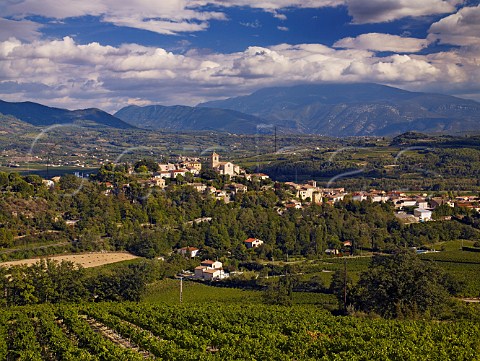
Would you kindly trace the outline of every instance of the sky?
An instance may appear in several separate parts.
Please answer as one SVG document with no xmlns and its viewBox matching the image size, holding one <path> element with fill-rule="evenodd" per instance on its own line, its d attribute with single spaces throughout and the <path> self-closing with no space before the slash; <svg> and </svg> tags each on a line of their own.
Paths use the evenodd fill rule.
<svg viewBox="0 0 480 361">
<path fill-rule="evenodd" d="M 328 83 L 375 82 L 414 91 L 438 92 L 480 101 L 480 0 L 112 0 L 0 0 L 0 99 L 7 101 L 34 101 L 50 106 L 72 109 L 95 107 L 112 113 L 127 105 L 174 104 L 195 105 L 201 102 L 248 94 L 265 87 L 312 83 Z"/>
</svg>

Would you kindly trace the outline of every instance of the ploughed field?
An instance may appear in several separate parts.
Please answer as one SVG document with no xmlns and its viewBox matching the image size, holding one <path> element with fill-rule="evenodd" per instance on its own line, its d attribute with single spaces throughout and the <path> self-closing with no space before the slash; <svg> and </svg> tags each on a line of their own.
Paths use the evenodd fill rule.
<svg viewBox="0 0 480 361">
<path fill-rule="evenodd" d="M 403 321 L 333 316 L 326 311 L 310 305 L 297 305 L 293 307 L 271 306 L 250 303 L 240 304 L 227 304 L 218 302 L 200 304 L 168 305 L 157 303 L 105 303 L 78 305 L 50 305 L 28 306 L 0 310 L 0 359 L 59 360 L 133 360 L 153 359 L 178 360 L 414 360 L 477 360 L 480 353 L 480 325 L 472 321 L 444 322 L 422 321 Z"/>
<path fill-rule="evenodd" d="M 79 264 L 85 268 L 89 268 L 101 266 L 108 264 L 120 262 L 134 259 L 138 257 L 126 252 L 93 252 L 89 253 L 64 255 L 55 255 L 42 258 L 46 258 L 58 261 L 59 262 L 64 261 L 68 261 Z M 32 265 L 39 261 L 41 258 L 32 258 L 31 259 L 27 259 L 0 263 L 0 266 L 9 267 L 19 265 Z"/>
</svg>

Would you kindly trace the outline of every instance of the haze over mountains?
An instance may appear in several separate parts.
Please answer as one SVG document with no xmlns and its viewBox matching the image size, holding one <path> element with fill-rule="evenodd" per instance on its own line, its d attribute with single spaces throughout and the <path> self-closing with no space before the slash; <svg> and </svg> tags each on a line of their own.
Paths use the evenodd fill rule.
<svg viewBox="0 0 480 361">
<path fill-rule="evenodd" d="M 276 123 L 280 121 L 287 122 L 301 133 L 319 134 L 334 136 L 375 135 L 389 135 L 398 134 L 408 131 L 437 132 L 455 132 L 480 130 L 480 103 L 446 95 L 411 92 L 378 84 L 364 83 L 362 84 L 339 84 L 301 85 L 289 87 L 265 88 L 246 96 L 200 104 L 199 106 L 230 109 L 254 115 L 268 122 Z"/>
<path fill-rule="evenodd" d="M 77 123 L 126 129 L 134 127 L 151 130 L 178 131 L 202 131 L 206 130 L 248 134 L 272 132 L 275 127 L 283 133 L 317 134 L 331 136 L 374 136 L 395 135 L 409 131 L 455 133 L 459 132 L 480 131 L 480 103 L 446 95 L 411 92 L 377 84 L 363 83 L 361 84 L 338 84 L 300 85 L 288 87 L 264 88 L 249 95 L 199 104 L 197 107 L 152 105 L 143 107 L 129 106 L 121 109 L 112 116 L 98 109 L 90 109 L 70 111 L 65 109 L 53 108 L 30 102 L 18 103 L 11 103 L 0 101 L 0 113 L 13 116 L 23 121 L 36 126 L 45 126 L 54 124 Z"/>
<path fill-rule="evenodd" d="M 170 106 L 154 105 L 141 107 L 133 105 L 123 108 L 114 114 L 117 117 L 134 126 L 145 129 L 174 131 L 189 130 L 201 130 L 224 131 L 234 133 L 240 133 L 251 134 L 256 132 L 264 121 L 258 117 L 232 110 L 215 108 L 207 108 L 183 106 Z"/>
<path fill-rule="evenodd" d="M 73 124 L 83 125 L 90 124 L 98 126 L 106 126 L 121 129 L 126 129 L 133 128 L 133 126 L 101 110 L 92 108 L 72 111 L 65 109 L 50 107 L 36 103 L 30 102 L 21 102 L 17 103 L 7 102 L 0 100 L 0 113 L 6 115 L 10 115 L 22 121 L 35 126 L 48 126 L 56 124 Z"/>
</svg>

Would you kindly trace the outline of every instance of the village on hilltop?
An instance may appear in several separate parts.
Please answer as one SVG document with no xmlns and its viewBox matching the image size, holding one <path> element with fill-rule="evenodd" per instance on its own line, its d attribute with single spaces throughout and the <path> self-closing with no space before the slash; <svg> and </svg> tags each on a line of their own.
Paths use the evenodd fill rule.
<svg viewBox="0 0 480 361">
<path fill-rule="evenodd" d="M 322 187 L 318 186 L 316 181 L 312 180 L 303 183 L 289 182 L 273 182 L 267 174 L 259 173 L 250 174 L 239 166 L 229 161 L 220 161 L 220 155 L 213 151 L 206 164 L 198 158 L 186 157 L 179 157 L 175 163 L 159 163 L 157 172 L 149 172 L 146 178 L 145 173 L 141 173 L 136 181 L 143 187 L 156 187 L 162 190 L 166 188 L 171 184 L 180 184 L 191 187 L 199 193 L 227 203 L 236 201 L 238 194 L 245 194 L 250 190 L 263 191 L 280 188 L 284 189 L 290 196 L 283 202 L 282 206 L 275 206 L 276 211 L 280 214 L 291 211 L 300 210 L 313 204 L 325 204 L 333 206 L 338 202 L 349 200 L 360 202 L 365 201 L 382 203 L 391 202 L 395 210 L 395 216 L 403 223 L 433 222 L 432 211 L 441 206 L 448 207 L 464 207 L 480 213 L 480 197 L 470 195 L 451 197 L 445 195 L 441 197 L 434 196 L 421 192 L 413 192 L 374 190 L 346 192 L 344 188 Z M 225 272 L 221 261 L 203 260 L 189 277 L 200 280 L 210 281 L 223 279 L 229 277 L 229 273 Z M 218 189 L 201 177 L 204 167 L 213 173 L 223 178 L 222 187 Z M 187 258 L 201 257 L 201 249 L 188 246 L 177 249 L 177 253 Z M 131 185 L 127 183 L 119 185 L 106 181 L 101 183 L 105 188 L 104 194 L 108 196 L 118 191 L 118 187 L 127 188 Z M 262 247 L 264 242 L 258 238 L 252 237 L 245 240 L 244 244 L 247 250 Z M 55 177 L 50 180 L 44 180 L 44 184 L 48 187 L 54 187 L 61 177 Z M 187 222 L 191 224 L 211 221 L 211 217 L 205 217 Z M 136 172 L 130 167 L 128 174 L 135 176 Z M 335 250 L 328 249 L 326 253 L 335 254 Z M 256 184 L 255 189 L 248 189 Z M 447 216 L 442 219 L 448 220 Z"/>
</svg>

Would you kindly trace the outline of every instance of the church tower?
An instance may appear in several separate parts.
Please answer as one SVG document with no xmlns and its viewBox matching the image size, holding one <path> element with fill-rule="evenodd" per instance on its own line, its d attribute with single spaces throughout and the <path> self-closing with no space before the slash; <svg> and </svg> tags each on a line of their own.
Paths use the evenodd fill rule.
<svg viewBox="0 0 480 361">
<path fill-rule="evenodd" d="M 219 155 L 215 152 L 214 151 L 211 157 L 211 167 L 214 168 L 218 165 L 219 161 Z"/>
</svg>

